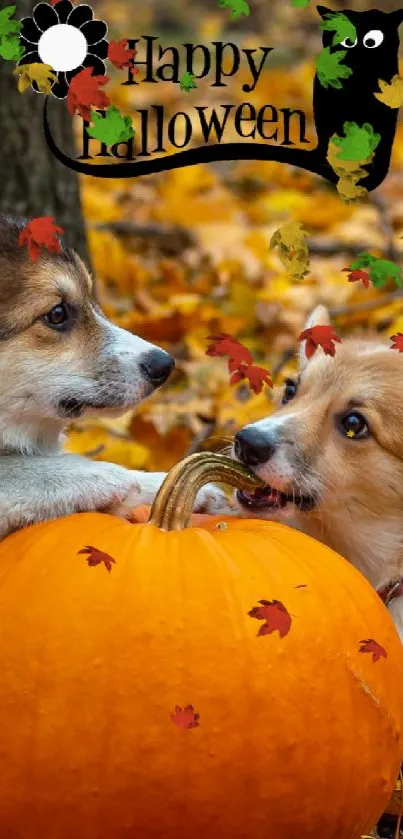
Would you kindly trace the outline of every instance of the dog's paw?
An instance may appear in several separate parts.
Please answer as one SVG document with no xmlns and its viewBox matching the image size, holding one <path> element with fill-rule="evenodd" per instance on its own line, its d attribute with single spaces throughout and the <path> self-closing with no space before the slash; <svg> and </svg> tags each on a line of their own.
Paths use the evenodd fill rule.
<svg viewBox="0 0 403 839">
<path fill-rule="evenodd" d="M 230 506 L 229 502 L 223 491 L 214 485 L 212 484 L 206 484 L 199 492 L 196 498 L 194 509 L 194 512 L 199 513 L 206 513 L 212 515 L 217 515 L 221 514 L 226 515 L 234 515 L 235 511 L 233 506 Z"/>
<path fill-rule="evenodd" d="M 118 492 L 107 506 L 105 512 L 121 518 L 130 520 L 135 507 L 151 504 L 155 497 L 165 477 L 165 473 L 137 473 L 125 470 L 127 478 L 131 485 L 127 487 L 123 494 Z"/>
<path fill-rule="evenodd" d="M 129 519 L 134 508 L 142 504 L 141 497 L 141 488 L 140 483 L 131 487 L 123 497 L 119 492 L 102 511 L 122 519 Z"/>
</svg>

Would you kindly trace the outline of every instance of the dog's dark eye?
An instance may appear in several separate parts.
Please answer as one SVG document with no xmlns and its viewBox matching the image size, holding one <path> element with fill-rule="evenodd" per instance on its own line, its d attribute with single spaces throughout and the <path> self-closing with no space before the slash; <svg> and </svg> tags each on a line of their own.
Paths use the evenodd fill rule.
<svg viewBox="0 0 403 839">
<path fill-rule="evenodd" d="M 297 390 L 297 386 L 295 382 L 290 379 L 285 379 L 285 387 L 283 396 L 282 400 L 282 404 L 285 404 L 291 400 L 296 394 Z"/>
<path fill-rule="evenodd" d="M 359 412 L 350 412 L 343 417 L 340 422 L 341 429 L 345 435 L 351 438 L 364 437 L 368 435 L 369 431 L 365 418 Z"/>
<path fill-rule="evenodd" d="M 43 316 L 43 320 L 50 328 L 58 330 L 64 330 L 69 325 L 71 318 L 71 312 L 65 303 L 60 303 L 52 308 L 50 311 Z"/>
</svg>

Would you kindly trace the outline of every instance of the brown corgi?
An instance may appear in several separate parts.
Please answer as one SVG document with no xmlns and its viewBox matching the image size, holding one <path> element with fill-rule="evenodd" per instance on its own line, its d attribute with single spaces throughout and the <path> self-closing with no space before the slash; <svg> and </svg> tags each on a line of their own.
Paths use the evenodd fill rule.
<svg viewBox="0 0 403 839">
<path fill-rule="evenodd" d="M 26 247 L 19 245 L 19 236 L 27 222 L 7 216 L 0 216 L 0 538 L 28 524 L 83 511 L 104 510 L 125 517 L 135 505 L 151 502 L 164 477 L 163 473 L 148 473 L 132 471 L 115 464 L 94 461 L 62 451 L 63 430 L 72 419 L 96 414 L 119 415 L 138 404 L 166 381 L 174 365 L 174 359 L 165 351 L 111 323 L 102 312 L 95 298 L 92 279 L 78 255 L 60 242 L 60 254 L 42 251 L 38 259 L 31 260 Z M 210 486 L 199 493 L 196 510 L 212 512 L 226 500 L 220 490 Z"/>
<path fill-rule="evenodd" d="M 238 492 L 236 498 L 243 515 L 284 521 L 323 542 L 345 557 L 367 577 L 387 603 L 403 639 L 403 408 L 399 385 L 403 378 L 403 357 L 376 338 L 350 338 L 336 344 L 335 357 L 327 356 L 319 346 L 309 361 L 305 356 L 305 341 L 301 344 L 298 376 L 286 381 L 278 409 L 269 417 L 246 426 L 235 437 L 233 455 L 260 476 L 268 488 L 251 493 Z M 330 324 L 326 308 L 319 306 L 309 318 L 306 328 Z"/>
</svg>

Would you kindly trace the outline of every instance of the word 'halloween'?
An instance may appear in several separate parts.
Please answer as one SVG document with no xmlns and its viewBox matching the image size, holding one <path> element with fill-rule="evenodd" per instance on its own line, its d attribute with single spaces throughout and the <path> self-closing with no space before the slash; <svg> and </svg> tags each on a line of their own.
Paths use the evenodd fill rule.
<svg viewBox="0 0 403 839">
<path fill-rule="evenodd" d="M 278 108 L 267 103 L 258 109 L 246 101 L 237 106 L 233 104 L 223 104 L 213 108 L 201 105 L 189 106 L 183 93 L 185 109 L 167 116 L 164 106 L 154 105 L 147 109 L 139 109 L 134 112 L 134 138 L 109 147 L 104 143 L 99 143 L 96 152 L 96 142 L 90 138 L 87 132 L 88 123 L 83 123 L 83 147 L 79 159 L 84 160 L 94 157 L 112 157 L 128 160 L 169 152 L 169 148 L 184 149 L 196 138 L 203 138 L 205 143 L 222 142 L 227 128 L 231 127 L 232 133 L 244 139 L 270 141 L 284 145 L 293 145 L 290 135 L 291 119 L 295 122 L 299 119 L 299 143 L 309 143 L 306 134 L 306 118 L 304 112 L 298 109 Z M 229 81 L 241 71 L 243 81 L 242 90 L 246 93 L 254 91 L 273 47 L 242 48 L 231 42 L 212 41 L 210 47 L 203 44 L 183 43 L 180 48 L 173 46 L 164 47 L 156 43 L 159 39 L 155 36 L 143 36 L 144 59 L 135 59 L 134 64 L 138 72 L 134 74 L 132 64 L 127 71 L 127 80 L 121 83 L 126 86 L 136 86 L 146 83 L 170 82 L 179 85 L 184 73 L 190 74 L 196 81 L 210 77 L 210 86 L 216 88 L 227 87 Z M 128 39 L 128 48 L 138 50 L 140 39 Z"/>
</svg>

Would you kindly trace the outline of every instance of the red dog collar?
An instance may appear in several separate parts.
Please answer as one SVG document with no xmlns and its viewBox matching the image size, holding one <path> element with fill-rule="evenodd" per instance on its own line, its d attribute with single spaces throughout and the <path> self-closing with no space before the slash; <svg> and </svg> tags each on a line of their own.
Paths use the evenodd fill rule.
<svg viewBox="0 0 403 839">
<path fill-rule="evenodd" d="M 386 606 L 394 599 L 398 597 L 403 596 L 403 577 L 398 580 L 390 583 L 384 586 L 377 591 L 379 595 Z"/>
</svg>

